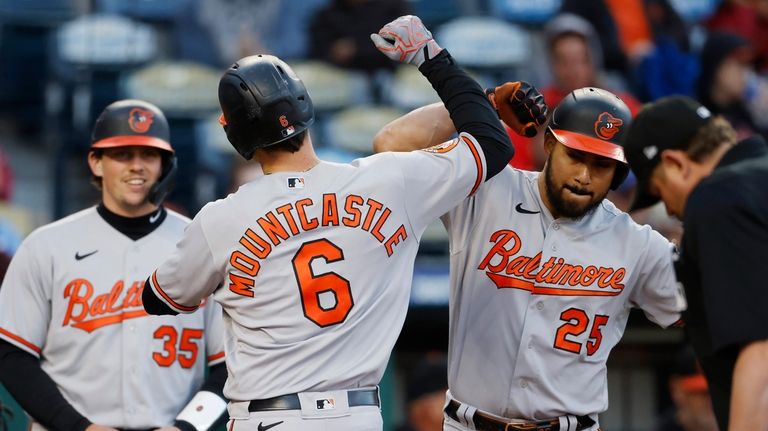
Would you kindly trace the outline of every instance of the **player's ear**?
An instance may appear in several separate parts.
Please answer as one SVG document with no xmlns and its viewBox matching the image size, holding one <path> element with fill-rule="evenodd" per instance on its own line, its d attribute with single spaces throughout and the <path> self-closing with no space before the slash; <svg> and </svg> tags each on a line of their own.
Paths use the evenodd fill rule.
<svg viewBox="0 0 768 431">
<path fill-rule="evenodd" d="M 679 176 L 683 178 L 687 177 L 691 171 L 691 164 L 692 162 L 685 152 L 681 150 L 668 149 L 661 152 L 661 164 L 664 170 L 665 175 L 672 176 Z"/>
<path fill-rule="evenodd" d="M 553 151 L 557 142 L 557 141 L 551 133 L 545 132 L 544 137 L 543 147 L 546 155 L 550 155 Z"/>
<path fill-rule="evenodd" d="M 101 177 L 103 176 L 102 159 L 96 152 L 90 151 L 88 155 L 88 163 L 92 173 L 94 176 Z"/>
</svg>

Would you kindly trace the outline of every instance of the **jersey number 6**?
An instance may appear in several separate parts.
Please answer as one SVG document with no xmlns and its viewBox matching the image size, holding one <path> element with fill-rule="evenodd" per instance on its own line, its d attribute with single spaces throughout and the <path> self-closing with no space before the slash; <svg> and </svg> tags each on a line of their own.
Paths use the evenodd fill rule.
<svg viewBox="0 0 768 431">
<path fill-rule="evenodd" d="M 303 311 L 305 316 L 320 327 L 326 327 L 343 322 L 346 318 L 354 304 L 351 292 L 349 281 L 333 271 L 317 275 L 312 272 L 312 263 L 315 259 L 322 258 L 328 263 L 344 260 L 344 255 L 342 250 L 334 244 L 326 239 L 321 239 L 302 244 L 292 261 L 294 271 L 300 292 Z M 335 301 L 334 305 L 325 308 L 320 303 L 320 295 L 327 292 L 333 294 Z"/>
<path fill-rule="evenodd" d="M 573 340 L 568 338 L 569 334 L 575 337 L 584 333 L 589 325 L 590 319 L 585 311 L 577 308 L 571 308 L 562 312 L 560 316 L 561 320 L 566 322 L 558 328 L 555 339 L 554 347 L 558 349 L 563 350 L 577 354 L 581 352 L 582 343 Z M 590 332 L 589 338 L 586 343 L 587 356 L 592 356 L 599 349 L 602 339 L 601 328 L 608 322 L 609 316 L 601 315 L 595 315 Z"/>
</svg>

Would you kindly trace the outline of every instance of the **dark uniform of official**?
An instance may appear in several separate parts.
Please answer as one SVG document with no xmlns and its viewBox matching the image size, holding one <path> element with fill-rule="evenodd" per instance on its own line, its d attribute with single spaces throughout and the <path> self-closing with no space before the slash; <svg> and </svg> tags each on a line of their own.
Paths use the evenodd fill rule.
<svg viewBox="0 0 768 431">
<path fill-rule="evenodd" d="M 688 309 L 684 316 L 686 332 L 693 346 L 708 381 L 714 409 L 721 430 L 727 430 L 733 372 L 740 349 L 751 342 L 768 338 L 768 282 L 766 278 L 768 267 L 768 145 L 761 137 L 752 137 L 739 143 L 725 154 L 713 172 L 694 188 L 687 201 L 684 216 L 684 233 L 677 276 L 684 286 L 688 302 Z"/>
</svg>

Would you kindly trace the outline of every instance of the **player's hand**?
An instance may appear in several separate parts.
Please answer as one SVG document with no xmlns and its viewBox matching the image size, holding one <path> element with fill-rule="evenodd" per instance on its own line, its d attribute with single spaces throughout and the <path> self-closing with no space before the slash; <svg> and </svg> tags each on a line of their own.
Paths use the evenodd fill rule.
<svg viewBox="0 0 768 431">
<path fill-rule="evenodd" d="M 538 127 L 545 124 L 548 109 L 543 97 L 535 87 L 524 81 L 506 82 L 494 89 L 487 89 L 486 93 L 503 122 L 518 134 L 527 137 L 534 137 L 538 131 Z"/>
<path fill-rule="evenodd" d="M 389 58 L 400 62 L 413 64 L 418 67 L 426 60 L 432 59 L 443 50 L 434 40 L 431 33 L 417 16 L 407 15 L 398 18 L 387 24 L 376 34 L 371 34 L 371 39 L 376 47 Z"/>
</svg>

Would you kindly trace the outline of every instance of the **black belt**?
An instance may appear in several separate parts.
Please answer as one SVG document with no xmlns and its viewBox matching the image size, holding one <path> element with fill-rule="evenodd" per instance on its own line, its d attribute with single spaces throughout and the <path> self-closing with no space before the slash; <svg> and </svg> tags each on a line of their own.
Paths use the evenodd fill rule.
<svg viewBox="0 0 768 431">
<path fill-rule="evenodd" d="M 513 423 L 501 420 L 479 411 L 475 411 L 472 420 L 475 426 L 478 431 L 532 431 L 536 430 L 543 431 L 560 431 L 560 420 L 556 418 L 547 420 L 518 423 Z M 444 411 L 448 416 L 457 421 L 460 421 L 457 415 L 461 403 L 455 400 L 450 400 Z M 596 423 L 590 416 L 576 416 L 577 423 L 576 430 L 579 431 L 587 429 Z"/>
<path fill-rule="evenodd" d="M 250 401 L 248 410 L 251 412 L 281 410 L 300 410 L 301 406 L 298 394 L 295 393 L 267 399 Z M 347 390 L 348 407 L 365 406 L 380 406 L 380 402 L 377 388 L 368 390 Z"/>
</svg>

